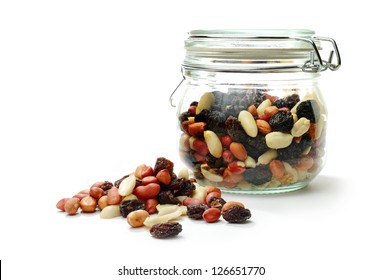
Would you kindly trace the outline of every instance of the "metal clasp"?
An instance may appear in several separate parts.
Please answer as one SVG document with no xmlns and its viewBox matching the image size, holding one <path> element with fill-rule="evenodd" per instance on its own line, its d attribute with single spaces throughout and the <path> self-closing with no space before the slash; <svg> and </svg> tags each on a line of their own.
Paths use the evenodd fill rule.
<svg viewBox="0 0 382 280">
<path fill-rule="evenodd" d="M 317 47 L 314 41 L 309 39 L 299 38 L 293 38 L 295 39 L 304 41 L 312 45 L 313 49 L 310 60 L 305 63 L 302 68 L 302 71 L 307 72 L 319 72 L 327 70 L 328 68 L 332 71 L 338 70 L 341 65 L 341 60 L 338 48 L 336 43 L 334 39 L 326 37 L 314 37 L 314 39 L 321 41 L 327 41 L 331 43 L 334 49 L 330 51 L 329 58 L 326 60 L 322 60 L 321 56 Z M 335 53 L 336 59 L 336 64 L 333 63 L 333 57 Z"/>
</svg>

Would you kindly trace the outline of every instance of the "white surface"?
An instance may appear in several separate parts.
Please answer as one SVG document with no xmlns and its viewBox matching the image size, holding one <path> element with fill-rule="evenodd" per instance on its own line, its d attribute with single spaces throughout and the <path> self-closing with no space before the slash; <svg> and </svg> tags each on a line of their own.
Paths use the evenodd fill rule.
<svg viewBox="0 0 382 280">
<path fill-rule="evenodd" d="M 347 2 L 346 7 L 332 1 L 320 1 L 310 8 L 305 1 L 195 1 L 185 4 L 179 1 L 77 1 L 2 1 L 0 5 L 0 164 L 1 192 L 0 215 L 0 255 L 3 279 L 51 278 L 58 279 L 122 279 L 117 270 L 123 266 L 153 268 L 158 267 L 201 268 L 210 272 L 213 266 L 265 266 L 266 274 L 259 279 L 381 279 L 382 273 L 378 267 L 381 257 L 381 193 L 380 165 L 381 151 L 378 131 L 380 127 L 380 72 L 374 59 L 379 55 L 376 21 L 380 21 L 378 10 L 370 1 L 364 1 L 362 8 Z M 318 35 L 335 37 L 341 51 L 343 66 L 337 73 L 323 73 L 325 99 L 329 110 L 328 159 L 326 167 L 306 190 L 284 195 L 262 196 L 224 195 L 227 199 L 242 200 L 252 211 L 253 217 L 249 224 L 234 226 L 221 222 L 212 225 L 184 220 L 184 229 L 178 239 L 154 240 L 144 229 L 132 230 L 123 219 L 102 220 L 96 215 L 80 215 L 69 217 L 55 210 L 57 200 L 90 186 L 94 181 L 118 179 L 141 163 L 154 164 L 156 157 L 165 156 L 175 161 L 176 167 L 180 168 L 175 147 L 175 110 L 169 107 L 168 97 L 181 79 L 180 66 L 183 53 L 183 42 L 189 30 L 200 28 L 313 28 Z M 211 279 L 206 273 L 194 279 Z M 249 276 L 236 277 L 229 279 L 249 279 Z M 361 15 L 366 13 L 368 17 L 361 20 Z M 151 279 L 163 279 L 154 275 Z"/>
</svg>

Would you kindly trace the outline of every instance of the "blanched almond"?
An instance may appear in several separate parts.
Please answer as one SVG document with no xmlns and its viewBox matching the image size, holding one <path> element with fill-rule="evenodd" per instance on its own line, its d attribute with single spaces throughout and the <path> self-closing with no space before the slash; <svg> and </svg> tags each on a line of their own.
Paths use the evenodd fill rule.
<svg viewBox="0 0 382 280">
<path fill-rule="evenodd" d="M 256 137 L 258 133 L 258 128 L 256 124 L 256 122 L 252 114 L 249 112 L 245 110 L 243 110 L 239 113 L 238 118 L 238 119 L 242 126 L 245 132 L 251 137 Z"/>
<path fill-rule="evenodd" d="M 222 156 L 223 148 L 223 147 L 218 136 L 214 132 L 210 130 L 206 130 L 205 132 L 204 130 L 204 137 L 209 151 L 215 158 L 219 158 Z"/>
<path fill-rule="evenodd" d="M 201 97 L 199 102 L 198 103 L 196 110 L 196 114 L 199 114 L 202 110 L 206 109 L 209 110 L 213 104 L 215 100 L 213 93 L 209 92 L 205 92 Z"/>
</svg>

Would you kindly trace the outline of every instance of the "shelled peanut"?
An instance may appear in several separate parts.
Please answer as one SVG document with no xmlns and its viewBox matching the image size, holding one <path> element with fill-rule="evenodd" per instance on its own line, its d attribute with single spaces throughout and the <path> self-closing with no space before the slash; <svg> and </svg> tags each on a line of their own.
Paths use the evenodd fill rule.
<svg viewBox="0 0 382 280">
<path fill-rule="evenodd" d="M 123 216 L 131 227 L 147 226 L 154 237 L 163 238 L 175 235 L 175 232 L 181 230 L 181 225 L 173 221 L 187 215 L 191 218 L 195 218 L 191 212 L 198 207 L 205 210 L 200 217 L 209 223 L 218 221 L 221 215 L 229 222 L 245 222 L 251 215 L 249 210 L 243 207 L 241 214 L 245 213 L 244 218 L 234 220 L 230 217 L 224 216 L 222 209 L 225 202 L 221 197 L 221 192 L 219 188 L 212 186 L 203 187 L 197 184 L 194 179 L 188 179 L 188 172 L 181 171 L 179 176 L 174 175 L 173 163 L 167 159 L 162 157 L 157 159 L 154 168 L 143 164 L 137 167 L 135 171 L 117 180 L 114 184 L 107 181 L 96 182 L 88 189 L 80 191 L 71 198 L 62 198 L 55 206 L 69 215 L 76 215 L 80 209 L 82 213 L 93 213 L 99 210 L 101 218 L 106 219 Z M 168 233 L 161 235 L 161 230 Z M 163 223 L 163 227 L 155 226 Z"/>
</svg>

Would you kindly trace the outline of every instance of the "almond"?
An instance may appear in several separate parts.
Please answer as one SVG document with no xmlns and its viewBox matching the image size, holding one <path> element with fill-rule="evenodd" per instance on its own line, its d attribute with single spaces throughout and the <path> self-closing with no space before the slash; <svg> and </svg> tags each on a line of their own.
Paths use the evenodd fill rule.
<svg viewBox="0 0 382 280">
<path fill-rule="evenodd" d="M 256 137 L 258 133 L 258 128 L 256 124 L 256 122 L 252 114 L 249 112 L 245 110 L 243 110 L 239 113 L 238 118 L 238 119 L 242 126 L 245 132 L 251 137 Z"/>
<path fill-rule="evenodd" d="M 204 130 L 204 137 L 209 151 L 215 158 L 219 158 L 222 156 L 223 148 L 222 144 L 220 141 L 219 137 L 214 132 L 210 130 L 206 130 L 205 132 Z"/>
<path fill-rule="evenodd" d="M 209 110 L 213 104 L 215 100 L 213 93 L 209 92 L 205 92 L 201 97 L 198 103 L 196 110 L 196 114 L 199 114 L 202 110 L 206 109 Z"/>
</svg>

